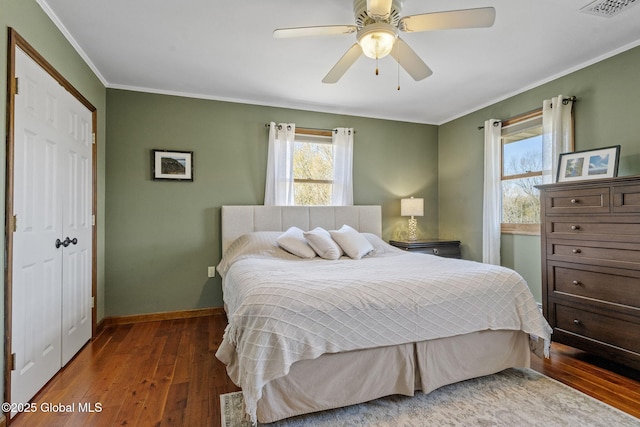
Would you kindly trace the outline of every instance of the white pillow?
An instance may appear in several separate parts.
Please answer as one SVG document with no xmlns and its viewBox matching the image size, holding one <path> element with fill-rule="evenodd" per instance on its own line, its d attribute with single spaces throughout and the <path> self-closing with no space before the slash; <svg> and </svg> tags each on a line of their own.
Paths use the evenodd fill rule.
<svg viewBox="0 0 640 427">
<path fill-rule="evenodd" d="M 343 251 L 352 259 L 360 259 L 375 249 L 369 241 L 368 241 L 366 237 L 351 227 L 345 224 L 338 230 L 330 230 L 329 232 L 334 241 L 336 241 Z"/>
<path fill-rule="evenodd" d="M 303 233 L 308 243 L 319 256 L 325 259 L 332 260 L 339 259 L 342 254 L 342 251 L 340 247 L 331 237 L 328 231 L 320 227 L 316 227 L 315 229 Z"/>
<path fill-rule="evenodd" d="M 288 230 L 277 238 L 277 244 L 287 251 L 299 257 L 308 259 L 316 257 L 316 253 L 312 247 L 307 242 L 301 229 L 296 227 L 290 227 Z"/>
</svg>

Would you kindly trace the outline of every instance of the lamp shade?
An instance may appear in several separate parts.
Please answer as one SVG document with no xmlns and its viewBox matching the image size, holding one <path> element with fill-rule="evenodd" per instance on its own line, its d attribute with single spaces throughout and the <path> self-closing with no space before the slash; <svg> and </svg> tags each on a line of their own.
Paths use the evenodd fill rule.
<svg viewBox="0 0 640 427">
<path fill-rule="evenodd" d="M 401 216 L 424 216 L 424 202 L 423 198 L 416 198 L 413 197 L 409 198 L 401 199 Z"/>
</svg>

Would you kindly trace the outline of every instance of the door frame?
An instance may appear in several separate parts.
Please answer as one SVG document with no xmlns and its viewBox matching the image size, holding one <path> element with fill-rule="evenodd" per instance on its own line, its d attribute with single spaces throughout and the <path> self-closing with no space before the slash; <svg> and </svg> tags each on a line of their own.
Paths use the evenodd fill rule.
<svg viewBox="0 0 640 427">
<path fill-rule="evenodd" d="M 14 132 L 16 83 L 15 74 L 15 51 L 18 47 L 40 66 L 53 78 L 92 113 L 92 127 L 91 131 L 93 136 L 92 153 L 92 214 L 94 218 L 92 232 L 92 253 L 91 292 L 93 304 L 91 317 L 92 327 L 92 339 L 96 337 L 97 297 L 97 130 L 97 109 L 34 48 L 12 28 L 9 28 L 7 87 L 6 130 L 7 128 L 6 159 L 5 218 L 5 281 L 4 285 L 5 299 L 5 334 L 4 355 L 5 361 L 4 384 L 4 402 L 11 402 L 10 395 L 11 391 L 12 317 L 12 287 L 13 237 L 14 223 L 13 218 L 14 194 L 13 190 L 14 180 Z"/>
</svg>

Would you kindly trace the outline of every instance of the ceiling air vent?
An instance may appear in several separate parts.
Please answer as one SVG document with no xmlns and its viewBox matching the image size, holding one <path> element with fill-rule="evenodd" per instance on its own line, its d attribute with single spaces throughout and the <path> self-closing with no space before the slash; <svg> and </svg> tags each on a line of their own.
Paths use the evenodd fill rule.
<svg viewBox="0 0 640 427">
<path fill-rule="evenodd" d="M 581 12 L 604 17 L 612 17 L 617 15 L 626 10 L 635 4 L 640 2 L 640 0 L 597 0 L 580 9 Z"/>
</svg>

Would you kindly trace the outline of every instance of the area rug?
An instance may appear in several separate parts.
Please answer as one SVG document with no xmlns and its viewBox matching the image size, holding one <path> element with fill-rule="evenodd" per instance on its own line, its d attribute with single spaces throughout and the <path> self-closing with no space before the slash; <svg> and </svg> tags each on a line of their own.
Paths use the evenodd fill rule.
<svg viewBox="0 0 640 427">
<path fill-rule="evenodd" d="M 392 396 L 353 406 L 296 417 L 264 425 L 271 427 L 300 427 L 304 426 L 323 427 L 352 426 L 403 427 L 446 426 L 520 427 L 529 426 L 560 427 L 574 426 L 583 427 L 640 427 L 640 420 L 552 379 L 530 369 L 508 369 L 503 372 L 442 387 L 428 394 L 417 392 L 414 397 Z M 243 416 L 242 393 L 221 394 L 222 427 L 247 427 L 251 425 Z"/>
</svg>

